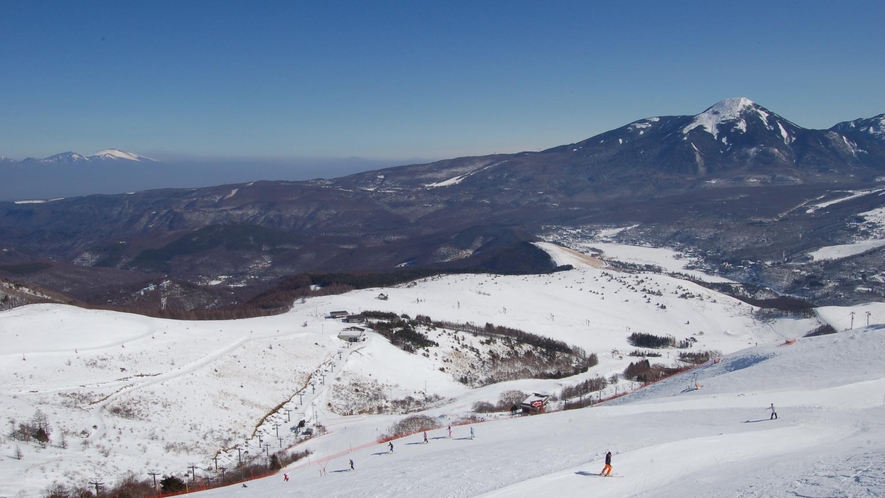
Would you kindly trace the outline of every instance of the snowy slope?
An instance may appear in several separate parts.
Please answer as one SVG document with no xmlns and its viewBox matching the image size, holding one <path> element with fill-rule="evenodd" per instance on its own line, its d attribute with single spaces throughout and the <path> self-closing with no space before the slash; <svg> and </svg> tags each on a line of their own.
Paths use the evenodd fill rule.
<svg viewBox="0 0 885 498">
<path fill-rule="evenodd" d="M 819 356 L 804 370 L 796 370 L 806 345 L 831 339 L 802 340 L 790 349 L 774 346 L 817 327 L 818 319 L 756 322 L 750 306 L 687 282 L 660 275 L 619 274 L 580 254 L 544 246 L 577 267 L 572 271 L 536 276 L 461 275 L 434 278 L 382 290 L 390 299 L 378 300 L 379 288 L 301 301 L 286 315 L 256 319 L 212 322 L 181 322 L 53 305 L 34 305 L 0 313 L 0 405 L 7 419 L 28 420 L 39 406 L 53 426 L 52 444 L 45 448 L 5 439 L 0 444 L 0 496 L 37 496 L 52 481 L 81 485 L 96 476 L 111 484 L 130 470 L 141 476 L 147 469 L 184 476 L 188 465 L 197 465 L 197 475 L 214 475 L 212 459 L 218 453 L 220 466 L 237 464 L 237 446 L 254 456 L 262 453 L 257 438 L 287 447 L 299 442 L 286 428 L 301 418 L 324 425 L 330 432 L 296 447 L 313 449 L 311 461 L 293 466 L 288 489 L 276 478 L 208 493 L 213 495 L 300 496 L 474 496 L 486 493 L 523 497 L 534 485 L 569 495 L 588 486 L 609 486 L 609 496 L 661 494 L 669 482 L 709 463 L 699 456 L 683 465 L 667 455 L 725 444 L 737 446 L 727 461 L 748 466 L 745 474 L 762 469 L 747 462 L 756 440 L 794 440 L 807 449 L 853 438 L 869 411 L 880 405 L 881 348 L 868 342 L 876 333 L 833 336 L 847 341 L 839 358 L 871 366 L 870 372 L 849 369 L 847 380 L 840 370 L 831 381 L 809 369 L 826 360 Z M 619 374 L 633 358 L 626 356 L 630 330 L 698 340 L 695 348 L 772 355 L 763 368 L 720 369 L 745 360 L 729 358 L 707 372 L 701 391 L 680 395 L 688 382 L 685 378 L 638 391 L 634 402 L 513 420 L 494 414 L 476 426 L 477 440 L 466 440 L 468 428 L 457 425 L 451 441 L 437 430 L 430 445 L 413 444 L 418 438 L 397 440 L 394 455 L 374 442 L 401 414 L 362 414 L 354 387 L 374 389 L 387 399 L 439 397 L 425 412 L 448 425 L 470 415 L 474 401 L 495 402 L 504 389 L 552 392 L 590 377 Z M 404 353 L 376 334 L 351 347 L 335 337 L 347 324 L 324 318 L 329 311 L 345 309 L 353 313 L 368 310 L 427 315 L 436 320 L 509 326 L 575 344 L 599 356 L 600 365 L 573 379 L 521 380 L 469 390 L 442 368 L 445 345 L 473 338 L 438 329 L 429 335 L 442 345 L 427 357 Z M 598 479 L 575 473 L 597 472 L 606 447 L 616 452 L 615 472 L 635 476 L 649 471 L 649 461 L 659 462 L 647 479 Z M 740 422 L 762 418 L 769 402 L 785 406 L 778 433 L 757 433 L 767 427 Z M 779 363 L 797 379 L 776 381 L 764 369 Z M 829 429 L 824 412 L 847 402 L 848 408 Z M 883 323 L 885 307 L 872 305 L 857 312 L 872 311 L 871 324 Z M 850 310 L 823 309 L 822 320 L 836 320 Z M 763 451 L 770 463 L 788 451 L 771 447 Z M 807 404 L 811 392 L 823 392 L 830 401 Z M 640 387 L 622 380 L 605 394 Z M 349 457 L 356 461 L 357 472 L 344 472 Z M 10 458 L 17 446 L 24 452 L 21 460 Z M 67 432 L 67 448 L 60 447 L 61 432 Z M 320 478 L 318 464 L 325 465 L 329 474 Z M 807 471 L 810 459 L 792 470 Z M 871 391 L 855 392 L 860 385 L 871 385 Z M 848 458 L 867 458 L 844 449 Z"/>
<path fill-rule="evenodd" d="M 762 345 L 725 357 L 723 362 L 706 368 L 700 390 L 683 392 L 689 374 L 673 378 L 620 400 L 581 410 L 475 424 L 476 440 L 468 440 L 468 427 L 457 427 L 451 440 L 442 429 L 431 433 L 431 442 L 424 446 L 419 435 L 396 440 L 393 454 L 380 444 L 363 447 L 356 444 L 372 433 L 356 423 L 312 442 L 317 453 L 311 464 L 294 465 L 287 470 L 292 480 L 286 484 L 279 476 L 250 483 L 248 488 L 230 487 L 200 494 L 218 497 L 251 496 L 455 496 L 521 497 L 532 496 L 881 496 L 885 491 L 885 437 L 883 359 L 885 336 L 882 330 L 868 329 L 802 340 L 791 346 Z M 606 450 L 614 452 L 614 479 L 598 478 Z M 768 405 L 775 404 L 779 418 L 769 421 Z M 819 367 L 822 362 L 830 366 L 824 376 Z M 348 459 L 355 461 L 356 471 L 349 471 Z M 809 386 L 806 375 L 819 375 Z M 343 445 L 344 453 L 331 453 Z M 327 475 L 318 473 L 325 464 Z M 328 462 L 320 456 L 334 455 Z"/>
</svg>

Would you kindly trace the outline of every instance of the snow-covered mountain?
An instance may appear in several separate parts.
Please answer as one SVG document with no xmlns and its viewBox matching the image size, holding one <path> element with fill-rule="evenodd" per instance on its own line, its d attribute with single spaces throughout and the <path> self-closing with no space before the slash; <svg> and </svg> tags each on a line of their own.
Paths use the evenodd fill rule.
<svg viewBox="0 0 885 498">
<path fill-rule="evenodd" d="M 80 161 L 85 161 L 89 160 L 84 156 L 70 151 L 51 156 L 43 159 L 26 158 L 23 162 L 55 163 L 74 163 Z"/>
<path fill-rule="evenodd" d="M 828 130 L 813 130 L 804 128 L 746 98 L 725 99 L 694 116 L 668 116 L 643 119 L 578 143 L 555 149 L 559 151 L 568 151 L 605 170 L 599 175 L 620 176 L 619 181 L 635 181 L 628 172 L 641 175 L 638 179 L 648 178 L 647 174 L 671 176 L 661 179 L 673 181 L 672 174 L 723 182 L 807 183 L 824 181 L 828 178 L 867 175 L 870 169 L 880 170 L 885 154 L 882 141 L 875 132 L 881 121 L 874 118 L 852 122 L 854 126 L 838 125 Z M 852 133 L 855 129 L 870 130 L 866 134 Z"/>
<path fill-rule="evenodd" d="M 157 162 L 156 160 L 148 157 L 115 149 L 104 149 L 86 157 L 87 159 L 94 160 L 125 160 L 141 162 L 145 161 L 148 162 Z"/>
<path fill-rule="evenodd" d="M 0 199 L 9 200 L 51 199 L 82 195 L 119 193 L 138 190 L 167 187 L 174 177 L 175 167 L 149 157 L 116 149 L 103 149 L 93 154 L 85 155 L 70 151 L 43 158 L 30 157 L 20 160 L 0 158 L 0 174 L 5 180 L 0 186 Z"/>
<path fill-rule="evenodd" d="M 734 98 L 724 100 L 707 109 L 703 112 L 695 116 L 691 123 L 682 129 L 683 135 L 690 136 L 692 131 L 700 127 L 715 139 L 721 141 L 723 145 L 728 146 L 728 137 L 735 134 L 744 135 L 750 133 L 759 132 L 753 128 L 759 127 L 779 133 L 785 144 L 788 145 L 795 140 L 800 127 L 767 110 L 746 98 Z"/>
<path fill-rule="evenodd" d="M 12 164 L 16 163 L 29 164 L 35 163 L 42 164 L 64 163 L 68 164 L 82 162 L 90 162 L 110 160 L 116 161 L 121 160 L 125 160 L 139 162 L 158 162 L 154 159 L 133 153 L 115 149 L 103 149 L 93 154 L 86 156 L 70 151 L 53 155 L 42 159 L 28 157 L 21 161 L 7 160 Z"/>
</svg>

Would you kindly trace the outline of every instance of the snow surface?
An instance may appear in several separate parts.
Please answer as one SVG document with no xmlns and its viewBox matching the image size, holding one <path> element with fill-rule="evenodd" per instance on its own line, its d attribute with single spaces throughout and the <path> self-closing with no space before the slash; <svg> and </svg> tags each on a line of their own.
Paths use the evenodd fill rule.
<svg viewBox="0 0 885 498">
<path fill-rule="evenodd" d="M 867 222 L 875 225 L 879 228 L 885 228 L 885 208 L 877 208 L 872 210 L 860 213 L 858 215 L 865 218 Z"/>
<path fill-rule="evenodd" d="M 543 247 L 576 266 L 572 271 L 530 276 L 456 275 L 426 279 L 405 285 L 309 299 L 280 316 L 234 321 L 183 322 L 55 305 L 32 305 L 0 313 L 0 405 L 6 419 L 27 420 L 39 406 L 53 426 L 52 442 L 46 448 L 5 439 L 0 443 L 0 496 L 38 496 L 52 481 L 82 485 L 95 476 L 110 484 L 130 469 L 140 476 L 150 469 L 182 476 L 189 465 L 196 465 L 198 476 L 215 475 L 211 459 L 220 449 L 218 465 L 235 466 L 238 446 L 259 455 L 258 435 L 278 447 L 274 424 L 280 424 L 283 446 L 314 451 L 309 460 L 291 465 L 287 484 L 280 475 L 203 493 L 207 496 L 578 496 L 795 496 L 874 496 L 885 491 L 883 409 L 885 344 L 881 330 L 860 330 L 777 346 L 818 326 L 819 319 L 756 321 L 750 306 L 694 284 L 658 274 L 623 274 L 595 266 L 595 259 L 551 245 Z M 474 401 L 494 402 L 505 389 L 555 393 L 588 378 L 618 374 L 632 359 L 626 339 L 631 330 L 698 340 L 694 350 L 716 349 L 726 354 L 722 362 L 696 370 L 702 389 L 688 392 L 692 372 L 597 407 L 515 419 L 496 413 L 473 425 L 477 438 L 470 441 L 467 426 L 454 425 L 452 439 L 437 429 L 426 446 L 415 436 L 394 440 L 394 454 L 375 440 L 403 415 L 359 414 L 355 386 L 376 386 L 393 400 L 427 393 L 441 398 L 424 412 L 446 426 L 470 415 Z M 601 363 L 585 374 L 562 380 L 519 380 L 470 390 L 445 370 L 442 346 L 476 339 L 462 332 L 438 330 L 429 333 L 442 347 L 426 356 L 405 353 L 372 332 L 366 341 L 349 346 L 335 337 L 347 324 L 324 318 L 331 310 L 380 310 L 451 321 L 509 326 L 572 343 L 598 355 Z M 301 443 L 286 429 L 300 418 L 324 424 L 329 433 Z M 606 449 L 613 451 L 616 479 L 597 478 Z M 885 304 L 856 308 L 857 313 L 871 312 L 871 329 L 885 322 Z M 853 308 L 821 309 L 821 320 L 840 320 Z M 640 387 L 623 379 L 603 395 Z M 782 418 L 768 423 L 766 408 L 773 401 Z M 68 448 L 60 448 L 61 432 L 67 431 Z M 21 460 L 11 458 L 17 446 L 25 454 Z"/>
<path fill-rule="evenodd" d="M 657 266 L 666 272 L 681 273 L 705 282 L 732 282 L 725 278 L 704 273 L 700 271 L 685 268 L 696 260 L 685 256 L 671 249 L 627 245 L 610 242 L 597 242 L 587 241 L 573 244 L 581 251 L 599 254 L 602 259 L 617 260 L 636 264 Z M 550 249 L 551 245 L 540 245 L 546 249 Z"/>
<path fill-rule="evenodd" d="M 870 250 L 885 246 L 885 240 L 880 239 L 878 240 L 871 240 L 861 241 L 849 244 L 844 244 L 824 247 L 807 254 L 815 261 L 832 260 L 836 260 L 858 255 Z"/>
<path fill-rule="evenodd" d="M 223 497 L 258 496 L 278 497 L 293 496 L 370 497 L 378 496 L 515 497 L 542 496 L 673 496 L 881 496 L 885 491 L 885 423 L 883 363 L 885 331 L 869 329 L 800 340 L 789 347 L 772 344 L 747 349 L 691 372 L 664 381 L 626 397 L 591 408 L 473 424 L 476 439 L 470 441 L 468 426 L 455 426 L 451 440 L 443 429 L 430 432 L 430 444 L 422 444 L 420 435 L 395 440 L 393 454 L 382 444 L 371 444 L 372 429 L 356 422 L 307 444 L 317 450 L 313 460 L 286 468 L 291 480 L 285 483 L 279 475 L 250 483 L 248 488 L 232 487 L 203 492 L 200 496 Z M 615 478 L 598 478 L 606 451 L 612 451 Z M 769 420 L 769 405 L 773 403 L 779 419 Z M 355 462 L 355 470 L 349 470 L 348 460 Z"/>
</svg>

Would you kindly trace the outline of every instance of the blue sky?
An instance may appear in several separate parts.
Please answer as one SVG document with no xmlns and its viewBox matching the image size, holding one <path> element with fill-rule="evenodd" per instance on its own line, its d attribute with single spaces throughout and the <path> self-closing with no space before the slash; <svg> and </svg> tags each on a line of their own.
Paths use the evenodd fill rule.
<svg viewBox="0 0 885 498">
<path fill-rule="evenodd" d="M 697 113 L 724 98 L 745 96 L 806 128 L 828 128 L 837 122 L 885 113 L 885 2 L 856 0 L 848 2 L 547 2 L 356 2 L 153 2 L 0 2 L 0 155 L 19 159 L 71 150 L 88 154 L 109 146 L 159 158 L 329 158 L 354 157 L 404 161 L 540 149 L 577 141 L 647 116 Z"/>
</svg>

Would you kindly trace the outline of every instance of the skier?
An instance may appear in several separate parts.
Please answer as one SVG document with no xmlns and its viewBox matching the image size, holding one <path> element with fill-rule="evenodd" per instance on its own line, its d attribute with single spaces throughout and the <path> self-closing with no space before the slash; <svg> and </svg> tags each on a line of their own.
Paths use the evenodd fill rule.
<svg viewBox="0 0 885 498">
<path fill-rule="evenodd" d="M 448 438 L 452 439 L 452 430 L 451 426 L 448 426 Z"/>
<path fill-rule="evenodd" d="M 605 460 L 605 465 L 601 473 L 600 472 L 600 476 L 610 476 L 612 470 L 611 461 L 612 455 L 610 451 L 606 453 Z"/>
<path fill-rule="evenodd" d="M 770 420 L 777 419 L 778 417 L 774 407 L 773 402 L 770 406 L 769 410 L 771 410 L 772 414 L 771 412 Z"/>
<path fill-rule="evenodd" d="M 423 436 L 423 443 L 426 444 L 430 441 L 428 441 L 428 436 L 426 431 L 424 431 Z"/>
<path fill-rule="evenodd" d="M 284 473 L 284 481 L 287 482 L 289 481 L 289 477 L 287 473 Z"/>
<path fill-rule="evenodd" d="M 473 440 L 475 435 L 473 427 L 471 427 L 470 430 L 470 439 Z"/>
<path fill-rule="evenodd" d="M 393 442 L 389 442 L 388 445 L 390 454 L 391 452 L 392 454 L 394 447 L 392 443 Z"/>
<path fill-rule="evenodd" d="M 355 470 L 354 467 L 354 463 L 352 459 L 350 459 L 349 462 L 351 470 Z"/>
</svg>

